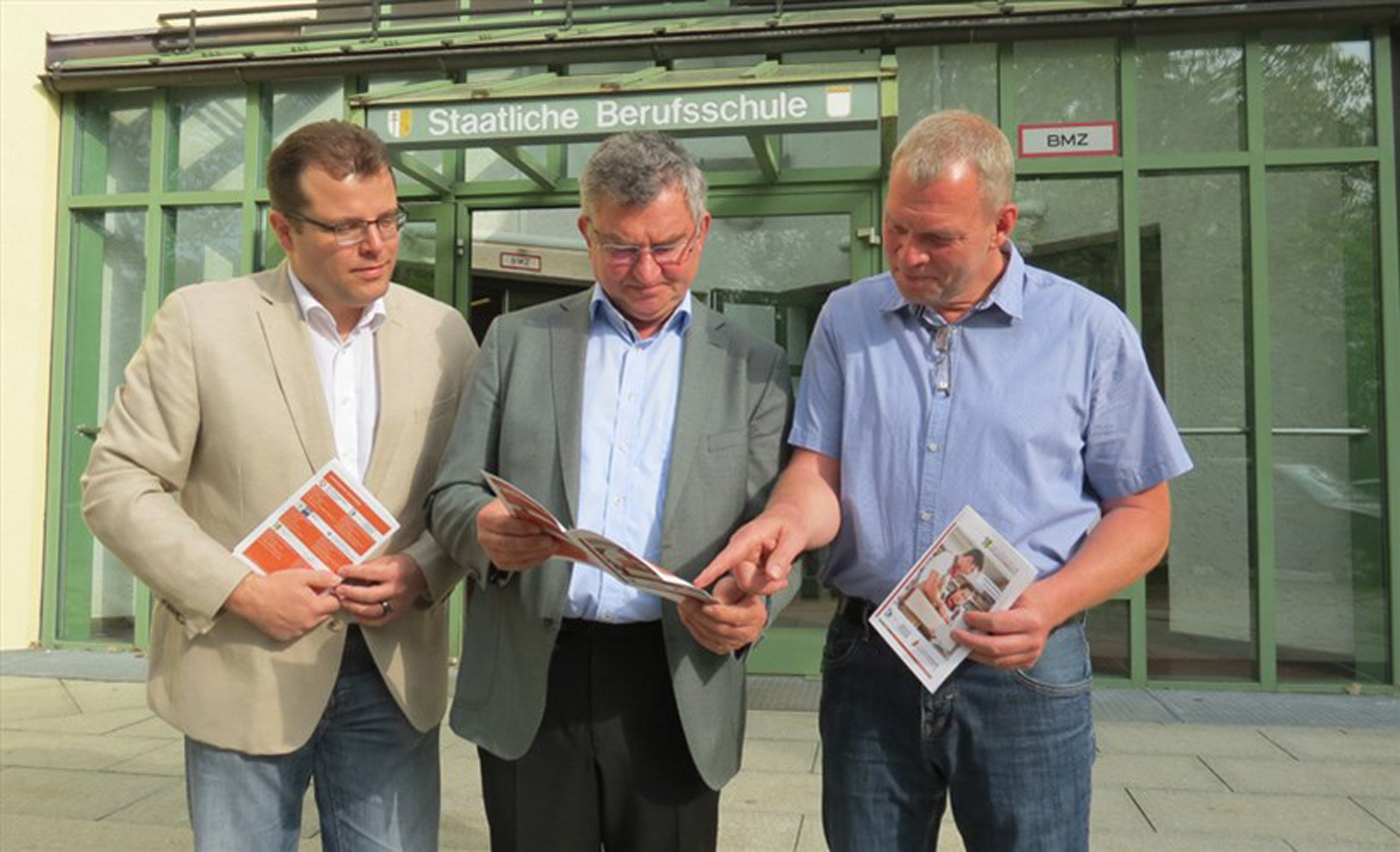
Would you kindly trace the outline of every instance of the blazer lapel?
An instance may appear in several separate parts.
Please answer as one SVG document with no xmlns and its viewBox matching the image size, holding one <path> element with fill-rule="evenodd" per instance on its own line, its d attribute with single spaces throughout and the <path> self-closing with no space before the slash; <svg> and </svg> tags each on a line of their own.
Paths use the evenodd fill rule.
<svg viewBox="0 0 1400 852">
<path fill-rule="evenodd" d="M 561 312 L 550 325 L 551 381 L 557 427 L 558 451 L 569 516 L 565 523 L 573 524 L 578 516 L 582 399 L 588 330 L 591 319 L 591 290 L 581 296 L 560 303 Z"/>
<path fill-rule="evenodd" d="M 383 323 L 375 333 L 376 367 L 378 379 L 378 409 L 373 448 L 365 479 L 365 486 L 382 500 L 388 496 L 382 491 L 395 458 L 399 435 L 409 414 L 415 410 L 412 383 L 416 373 L 409 331 L 403 322 L 402 309 L 392 287 L 386 297 L 386 313 Z"/>
<path fill-rule="evenodd" d="M 260 279 L 264 302 L 259 309 L 259 318 L 278 385 L 311 470 L 318 469 L 335 455 L 334 437 L 314 356 L 287 273 L 286 262 Z"/>
<path fill-rule="evenodd" d="M 701 455 L 710 419 L 710 401 L 718 390 L 713 386 L 717 377 L 724 375 L 724 338 L 726 321 L 722 315 L 710 310 L 696 300 L 692 304 L 692 325 L 685 344 L 682 365 L 679 399 L 670 457 L 663 518 L 663 524 L 685 523 L 686 519 L 680 514 L 678 505 L 686 479 L 696 458 Z M 670 539 L 663 534 L 663 541 Z"/>
</svg>

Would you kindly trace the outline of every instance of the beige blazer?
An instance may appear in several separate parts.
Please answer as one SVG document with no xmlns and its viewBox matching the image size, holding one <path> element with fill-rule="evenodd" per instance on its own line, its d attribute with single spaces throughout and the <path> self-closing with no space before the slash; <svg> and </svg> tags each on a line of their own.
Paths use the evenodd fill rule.
<svg viewBox="0 0 1400 852">
<path fill-rule="evenodd" d="M 148 698 L 155 712 L 191 738 L 254 755 L 286 753 L 307 742 L 330 697 L 345 640 L 344 623 L 333 619 L 291 643 L 275 641 L 244 620 L 220 610 L 226 598 L 248 571 L 229 550 L 335 453 L 333 433 L 307 329 L 299 312 L 284 266 L 239 279 L 180 288 L 165 301 L 119 387 L 83 476 L 83 514 L 94 535 L 158 595 L 150 636 Z M 441 721 L 446 701 L 446 608 L 442 605 L 461 572 L 425 530 L 421 508 L 452 425 L 459 394 L 477 347 L 462 317 L 453 308 L 393 284 L 385 298 L 387 319 L 375 334 L 380 387 L 379 414 L 366 485 L 402 523 L 384 551 L 409 553 L 422 568 L 432 598 L 383 628 L 365 629 L 367 643 L 393 695 L 416 728 L 427 730 Z"/>
</svg>

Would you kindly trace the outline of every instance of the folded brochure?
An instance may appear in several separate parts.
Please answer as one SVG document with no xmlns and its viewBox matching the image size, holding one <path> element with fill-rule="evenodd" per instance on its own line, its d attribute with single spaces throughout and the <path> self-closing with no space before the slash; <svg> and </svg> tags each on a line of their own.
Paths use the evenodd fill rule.
<svg viewBox="0 0 1400 852">
<path fill-rule="evenodd" d="M 955 642 L 950 635 L 953 629 L 967 630 L 964 615 L 968 610 L 999 611 L 1009 608 L 1037 576 L 1036 569 L 970 506 L 965 506 L 872 614 L 869 622 L 930 692 L 935 691 L 970 653 L 968 648 Z"/>
<path fill-rule="evenodd" d="M 558 556 L 602 569 L 626 585 L 677 602 L 685 598 L 692 598 L 705 602 L 714 600 L 710 594 L 674 574 L 636 555 L 620 544 L 600 534 L 580 529 L 566 529 L 550 511 L 515 485 L 495 475 L 482 471 L 489 486 L 502 501 L 512 516 L 534 522 L 547 534 L 559 542 Z"/>
<path fill-rule="evenodd" d="M 400 527 L 393 516 L 338 459 L 333 459 L 314 474 L 236 546 L 234 554 L 258 573 L 267 574 L 294 568 L 336 571 L 345 565 L 362 563 Z"/>
</svg>

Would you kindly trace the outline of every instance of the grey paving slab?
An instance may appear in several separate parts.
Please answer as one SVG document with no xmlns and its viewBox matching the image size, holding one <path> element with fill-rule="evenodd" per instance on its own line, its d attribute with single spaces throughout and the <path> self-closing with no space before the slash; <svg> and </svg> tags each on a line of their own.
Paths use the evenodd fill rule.
<svg viewBox="0 0 1400 852">
<path fill-rule="evenodd" d="M 148 665 L 144 655 L 127 650 L 108 652 L 104 651 L 74 650 L 21 649 L 0 652 L 0 674 L 129 682 L 145 681 Z"/>
<path fill-rule="evenodd" d="M 1206 756 L 1204 760 L 1226 783 L 1232 791 L 1243 793 L 1274 793 L 1349 796 L 1377 795 L 1389 797 L 1400 796 L 1400 774 L 1395 767 L 1389 765 L 1334 761 L 1308 761 L 1265 759 L 1222 758 Z"/>
<path fill-rule="evenodd" d="M 116 709 L 143 708 L 147 707 L 146 687 L 144 683 L 85 681 L 81 680 L 63 680 L 64 685 L 85 714 L 89 713 Z"/>
<path fill-rule="evenodd" d="M 80 713 L 80 707 L 60 682 L 52 681 L 34 689 L 8 690 L 0 693 L 0 726 L 7 727 L 17 722 L 32 719 L 44 719 Z"/>
<path fill-rule="evenodd" d="M 821 776 L 808 773 L 746 771 L 739 774 L 725 787 L 721 799 L 721 808 L 770 812 L 802 813 L 820 815 Z"/>
<path fill-rule="evenodd" d="M 1400 764 L 1400 732 L 1386 729 L 1361 728 L 1301 727 L 1297 726 L 1281 727 L 1262 727 L 1259 732 L 1298 760 L 1340 760 Z"/>
<path fill-rule="evenodd" d="M 1389 842 L 1373 843 L 1366 843 L 1350 841 L 1338 841 L 1334 839 L 1312 837 L 1300 839 L 1292 838 L 1287 841 L 1290 849 L 1300 852 L 1379 852 L 1384 849 L 1392 852 L 1400 847 L 1400 836 Z"/>
<path fill-rule="evenodd" d="M 115 824 L 87 820 L 0 812 L 0 839 L 6 852 L 30 852 L 34 850 L 101 850 L 141 850 L 145 852 L 157 850 L 189 850 L 192 842 L 189 830 L 156 825 L 130 824 Z"/>
<path fill-rule="evenodd" d="M 790 850 L 796 848 L 802 821 L 801 814 L 740 810 L 721 806 L 720 811 L 717 849 L 727 850 L 757 850 L 761 852 L 772 852 L 776 850 Z"/>
<path fill-rule="evenodd" d="M 58 678 L 51 678 L 20 676 L 16 676 L 8 674 L 0 674 L 0 695 L 11 692 L 25 691 L 33 689 L 40 689 L 59 685 Z M 0 665 L 0 673 L 6 670 Z"/>
<path fill-rule="evenodd" d="M 0 812 L 72 819 L 98 820 L 149 795 L 171 782 L 165 777 L 22 767 L 7 767 L 0 771 Z"/>
<path fill-rule="evenodd" d="M 1128 791 L 1123 788 L 1096 788 L 1093 792 L 1090 823 L 1091 834 L 1101 831 L 1132 833 L 1151 833 L 1154 828 L 1144 815 Z"/>
<path fill-rule="evenodd" d="M 742 759 L 742 765 L 745 770 L 796 772 L 811 772 L 816 770 L 818 747 L 816 742 L 801 740 L 782 740 L 750 739 L 745 744 Z"/>
<path fill-rule="evenodd" d="M 1098 755 L 1093 768 L 1093 781 L 1095 788 L 1124 788 L 1130 785 L 1157 788 L 1225 792 L 1229 788 L 1195 755 L 1106 753 Z"/>
<path fill-rule="evenodd" d="M 134 756 L 161 747 L 161 741 L 144 738 L 130 738 L 111 735 L 69 734 L 7 730 L 0 737 L 0 765 L 77 770 L 99 770 L 111 767 Z"/>
<path fill-rule="evenodd" d="M 180 828 L 188 832 L 190 823 L 184 778 L 171 778 L 169 783 L 146 796 L 113 812 L 103 820 L 103 824 L 130 823 Z"/>
<path fill-rule="evenodd" d="M 1370 795 L 1352 797 L 1356 803 L 1400 837 L 1400 797 L 1394 798 L 1389 798 Z"/>
<path fill-rule="evenodd" d="M 151 711 L 143 707 L 117 709 L 95 712 L 81 712 L 70 714 L 14 720 L 5 719 L 3 725 L 6 730 L 35 731 L 84 734 L 101 734 L 120 731 L 153 717 Z"/>
<path fill-rule="evenodd" d="M 1254 757 L 1285 757 L 1286 753 L 1257 730 L 1249 727 L 1216 725 L 1137 723 L 1103 723 L 1096 726 L 1097 745 L 1101 753 L 1203 755 Z"/>
<path fill-rule="evenodd" d="M 1132 794 L 1155 828 L 1163 834 L 1186 832 L 1218 833 L 1222 837 L 1282 837 L 1290 842 L 1296 839 L 1333 838 L 1338 842 L 1385 843 L 1395 835 L 1348 798 L 1337 796 L 1256 794 L 1237 793 L 1226 795 L 1190 791 L 1136 790 Z"/>
<path fill-rule="evenodd" d="M 1093 715 L 1096 722 L 1114 721 L 1119 722 L 1163 722 L 1178 721 L 1167 707 L 1155 698 L 1152 691 L 1144 689 L 1116 688 L 1096 688 L 1092 693 Z"/>
<path fill-rule="evenodd" d="M 479 807 L 475 810 L 465 812 L 459 809 L 449 809 L 444 801 L 444 807 L 440 823 L 439 836 L 440 848 L 446 850 L 471 850 L 471 852 L 486 852 L 490 848 L 488 827 L 484 813 Z"/>
<path fill-rule="evenodd" d="M 116 732 L 124 736 L 148 738 L 183 740 L 183 734 L 161 718 L 151 715 L 149 718 L 120 729 Z"/>
<path fill-rule="evenodd" d="M 783 740 L 802 740 L 817 741 L 819 737 L 817 715 L 810 712 L 780 711 L 752 711 L 747 714 L 746 740 L 764 739 Z"/>
<path fill-rule="evenodd" d="M 175 776 L 183 778 L 185 749 L 183 740 L 170 741 L 162 740 L 152 740 L 156 745 L 149 750 L 108 767 L 109 771 L 151 775 Z"/>
<path fill-rule="evenodd" d="M 1293 848 L 1281 838 L 1225 836 L 1195 832 L 1165 834 L 1137 831 L 1095 831 L 1091 833 L 1090 845 L 1094 852 L 1283 852 Z"/>
<path fill-rule="evenodd" d="M 799 835 L 795 848 L 795 852 L 829 852 L 825 841 L 820 817 L 816 815 L 802 814 Z"/>
</svg>

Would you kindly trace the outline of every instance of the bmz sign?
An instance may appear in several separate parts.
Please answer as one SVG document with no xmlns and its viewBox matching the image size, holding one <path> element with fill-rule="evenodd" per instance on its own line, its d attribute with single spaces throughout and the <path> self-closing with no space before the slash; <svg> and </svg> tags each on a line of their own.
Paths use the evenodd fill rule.
<svg viewBox="0 0 1400 852">
<path fill-rule="evenodd" d="M 1119 153 L 1118 126 L 1116 122 L 1098 122 L 1073 124 L 1041 124 L 1021 125 L 1019 129 L 1019 149 L 1021 157 L 1082 156 L 1115 155 Z"/>
</svg>

